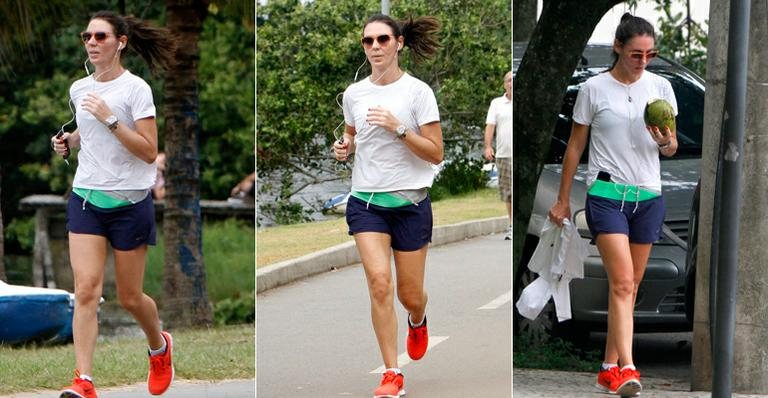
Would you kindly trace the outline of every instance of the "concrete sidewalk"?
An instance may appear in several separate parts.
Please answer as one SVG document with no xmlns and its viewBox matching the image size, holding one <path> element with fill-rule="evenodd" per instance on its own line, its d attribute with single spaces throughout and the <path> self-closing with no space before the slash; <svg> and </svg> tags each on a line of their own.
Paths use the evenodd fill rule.
<svg viewBox="0 0 768 398">
<path fill-rule="evenodd" d="M 571 372 L 531 369 L 513 368 L 513 397 L 518 398 L 553 398 L 570 397 L 574 398 L 593 397 L 616 397 L 606 393 L 602 393 L 595 387 L 596 373 Z M 687 398 L 711 398 L 711 392 L 691 392 L 689 380 L 669 379 L 654 377 L 642 377 L 643 390 L 640 397 Z M 768 395 L 757 395 L 731 394 L 735 398 L 766 398 Z"/>
<path fill-rule="evenodd" d="M 178 380 L 174 381 L 170 388 L 162 397 L 167 398 L 255 398 L 255 379 L 246 380 L 231 380 L 212 383 L 201 381 Z M 99 398 L 128 398 L 151 397 L 147 390 L 145 382 L 129 386 L 106 388 L 96 388 Z M 0 396 L 0 398 L 51 398 L 60 396 L 58 390 L 47 390 L 30 393 L 22 393 Z"/>
<path fill-rule="evenodd" d="M 257 294 L 265 291 L 294 281 L 354 264 L 359 263 L 360 258 L 353 240 L 311 254 L 262 267 L 257 269 Z M 432 246 L 441 245 L 479 236 L 506 231 L 509 225 L 507 216 L 498 217 L 469 221 L 455 224 L 433 227 Z"/>
</svg>

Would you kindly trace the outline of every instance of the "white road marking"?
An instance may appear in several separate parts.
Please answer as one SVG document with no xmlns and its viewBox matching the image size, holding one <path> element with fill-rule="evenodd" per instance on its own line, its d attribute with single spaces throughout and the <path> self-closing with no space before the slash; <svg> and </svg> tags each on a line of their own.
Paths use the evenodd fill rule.
<svg viewBox="0 0 768 398">
<path fill-rule="evenodd" d="M 429 341 L 427 351 L 428 352 L 435 346 L 448 339 L 450 336 L 429 336 Z M 398 362 L 400 369 L 412 361 L 411 360 L 406 351 L 398 356 L 397 361 Z M 370 372 L 370 374 L 382 374 L 385 370 L 385 366 L 381 366 L 375 369 Z"/>
<path fill-rule="evenodd" d="M 496 309 L 508 302 L 511 301 L 512 292 L 511 290 L 499 296 L 490 302 L 478 308 L 478 310 L 491 310 Z"/>
</svg>

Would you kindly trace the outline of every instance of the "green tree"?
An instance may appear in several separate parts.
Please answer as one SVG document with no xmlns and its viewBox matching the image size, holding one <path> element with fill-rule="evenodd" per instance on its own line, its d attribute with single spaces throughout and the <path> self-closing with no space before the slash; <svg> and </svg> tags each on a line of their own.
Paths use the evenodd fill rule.
<svg viewBox="0 0 768 398">
<path fill-rule="evenodd" d="M 276 198 L 276 203 L 266 203 L 274 211 L 291 207 L 290 198 L 309 184 L 348 177 L 348 172 L 336 170 L 337 165 L 329 161 L 331 143 L 343 132 L 343 116 L 340 108 L 341 94 L 354 79 L 364 78 L 370 73 L 359 41 L 366 18 L 380 11 L 380 2 L 375 0 L 316 1 L 304 3 L 297 0 L 274 0 L 259 8 L 257 17 L 258 33 L 257 161 L 262 193 Z M 409 61 L 407 48 L 400 66 L 430 85 L 436 93 L 446 145 L 446 158 L 463 155 L 482 143 L 482 128 L 489 101 L 503 92 L 502 79 L 505 72 L 510 69 L 511 34 L 510 3 L 504 0 L 482 1 L 478 0 L 392 1 L 389 13 L 398 20 L 411 16 L 434 15 L 442 22 L 441 50 L 435 59 L 418 65 Z"/>
</svg>

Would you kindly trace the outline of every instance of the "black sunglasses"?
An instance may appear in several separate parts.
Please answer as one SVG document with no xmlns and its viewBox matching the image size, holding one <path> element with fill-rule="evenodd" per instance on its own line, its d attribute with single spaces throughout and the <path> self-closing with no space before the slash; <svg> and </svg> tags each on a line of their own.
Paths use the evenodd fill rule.
<svg viewBox="0 0 768 398">
<path fill-rule="evenodd" d="M 83 42 L 86 43 L 92 38 L 90 37 L 94 37 L 97 42 L 101 42 L 105 40 L 111 33 L 107 32 L 81 32 L 80 36 Z"/>
<path fill-rule="evenodd" d="M 375 37 L 362 37 L 361 41 L 364 46 L 369 47 L 373 45 L 374 41 L 376 41 L 382 46 L 386 46 L 390 40 L 393 36 L 391 35 L 380 35 L 380 36 L 373 38 Z"/>
</svg>

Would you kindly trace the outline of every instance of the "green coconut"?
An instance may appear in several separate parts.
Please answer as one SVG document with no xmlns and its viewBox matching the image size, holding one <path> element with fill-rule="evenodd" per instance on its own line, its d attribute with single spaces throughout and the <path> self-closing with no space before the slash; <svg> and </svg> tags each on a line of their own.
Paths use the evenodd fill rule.
<svg viewBox="0 0 768 398">
<path fill-rule="evenodd" d="M 668 126 L 674 132 L 676 125 L 674 109 L 670 103 L 663 99 L 650 99 L 646 105 L 644 113 L 644 120 L 646 125 L 658 127 L 662 131 L 664 131 L 664 126 Z"/>
</svg>

